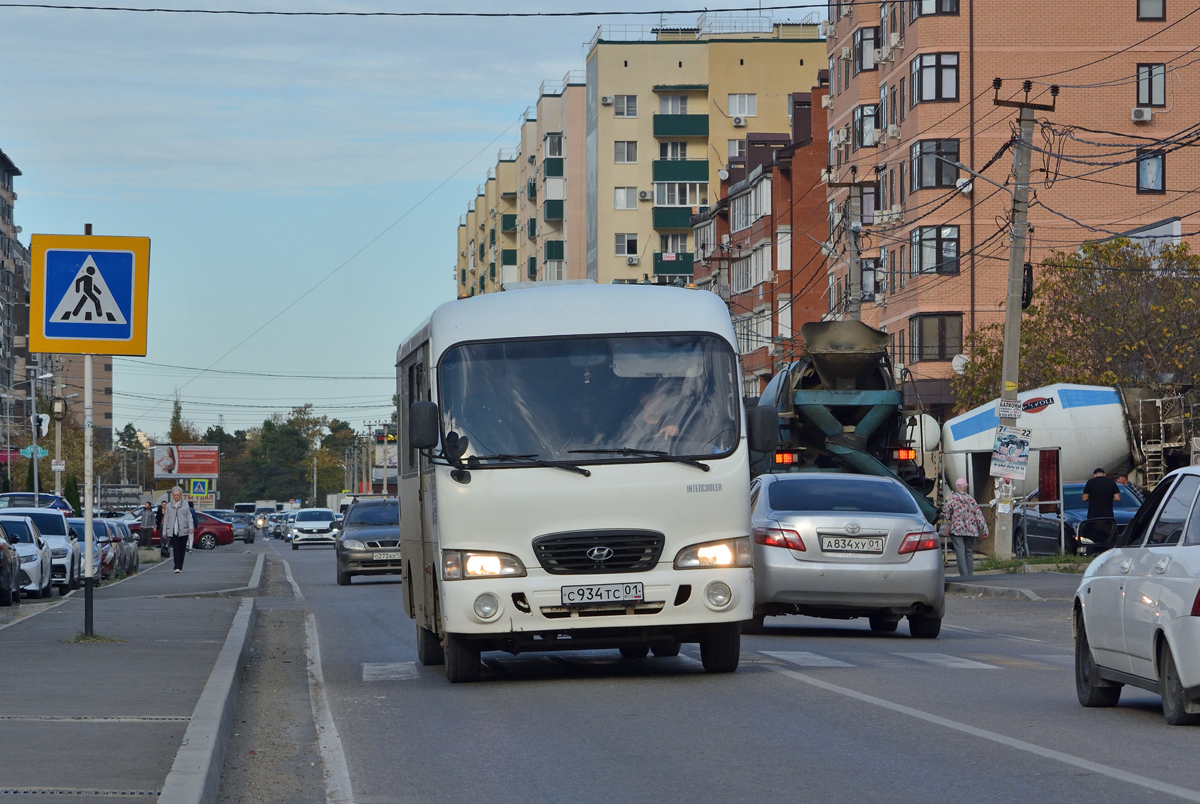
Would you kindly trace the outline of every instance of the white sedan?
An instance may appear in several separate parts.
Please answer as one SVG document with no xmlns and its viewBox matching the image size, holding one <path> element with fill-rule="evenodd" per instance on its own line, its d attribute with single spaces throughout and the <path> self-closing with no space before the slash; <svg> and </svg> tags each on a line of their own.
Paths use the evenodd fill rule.
<svg viewBox="0 0 1200 804">
<path fill-rule="evenodd" d="M 20 558 L 20 582 L 23 590 L 32 598 L 48 597 L 52 593 L 53 585 L 52 557 L 50 547 L 42 538 L 36 525 L 29 517 L 23 516 L 0 517 L 0 523 Z"/>
<path fill-rule="evenodd" d="M 1160 694 L 1165 718 L 1171 725 L 1200 725 L 1200 486 L 1200 467 L 1190 467 L 1171 473 L 1158 484 L 1126 528 L 1121 545 L 1102 554 L 1091 563 L 1076 594 L 1074 608 L 1076 686 L 1080 704 L 1089 707 L 1115 707 L 1126 683 Z"/>
</svg>

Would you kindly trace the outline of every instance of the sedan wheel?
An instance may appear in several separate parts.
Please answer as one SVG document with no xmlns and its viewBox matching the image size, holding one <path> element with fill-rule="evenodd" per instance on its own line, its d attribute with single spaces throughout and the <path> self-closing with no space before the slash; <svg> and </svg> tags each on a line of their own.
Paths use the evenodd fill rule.
<svg viewBox="0 0 1200 804">
<path fill-rule="evenodd" d="M 1083 707 L 1112 707 L 1117 705 L 1122 691 L 1122 685 L 1100 680 L 1095 672 L 1095 668 L 1090 652 L 1090 647 L 1081 610 L 1075 613 L 1076 628 L 1075 651 L 1075 677 L 1078 700 Z"/>
<path fill-rule="evenodd" d="M 939 635 L 941 626 L 941 618 L 935 618 L 922 615 L 908 615 L 910 635 L 914 638 L 923 639 L 934 639 Z"/>
<path fill-rule="evenodd" d="M 76 569 L 72 576 L 70 583 L 70 589 L 75 590 L 79 590 L 82 585 L 80 575 L 80 568 L 76 567 Z"/>
<path fill-rule="evenodd" d="M 1164 716 L 1168 724 L 1175 726 L 1180 725 L 1200 725 L 1200 704 L 1192 703 L 1184 696 L 1182 684 L 1179 678 L 1170 647 L 1164 640 L 1160 650 L 1159 659 L 1160 691 Z"/>
<path fill-rule="evenodd" d="M 206 533 L 199 538 L 199 548 L 206 550 L 214 550 L 217 546 L 217 540 L 214 534 Z"/>
</svg>

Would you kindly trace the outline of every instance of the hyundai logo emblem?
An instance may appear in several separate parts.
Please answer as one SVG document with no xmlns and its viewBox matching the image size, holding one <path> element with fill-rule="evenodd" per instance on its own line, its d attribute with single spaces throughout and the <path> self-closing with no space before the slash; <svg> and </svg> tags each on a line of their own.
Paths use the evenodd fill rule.
<svg viewBox="0 0 1200 804">
<path fill-rule="evenodd" d="M 858 523 L 854 522 L 849 522 L 845 527 L 846 532 L 850 534 L 856 534 L 861 531 L 861 527 Z"/>
<path fill-rule="evenodd" d="M 586 554 L 589 559 L 598 562 L 602 562 L 607 560 L 613 556 L 614 552 L 612 548 L 605 546 L 596 546 L 589 549 Z"/>
</svg>

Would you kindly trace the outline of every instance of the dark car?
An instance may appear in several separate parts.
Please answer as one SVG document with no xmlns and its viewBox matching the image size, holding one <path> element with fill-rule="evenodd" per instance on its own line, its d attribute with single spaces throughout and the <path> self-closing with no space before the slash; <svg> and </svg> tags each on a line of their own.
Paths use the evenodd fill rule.
<svg viewBox="0 0 1200 804">
<path fill-rule="evenodd" d="M 231 544 L 235 541 L 233 526 L 229 523 L 207 514 L 193 510 L 193 521 L 194 525 L 193 544 L 194 548 L 209 550 L 215 549 L 219 545 L 226 545 Z"/>
<path fill-rule="evenodd" d="M 10 606 L 15 603 L 19 604 L 21 596 L 20 571 L 20 559 L 8 540 L 7 535 L 2 526 L 0 526 L 0 606 Z"/>
<path fill-rule="evenodd" d="M 400 574 L 402 567 L 400 547 L 399 512 L 398 499 L 392 498 L 354 502 L 345 513 L 340 533 L 336 542 L 337 568 L 337 581 L 339 585 L 349 585 L 354 575 Z"/>
<path fill-rule="evenodd" d="M 1085 483 L 1066 483 L 1063 487 L 1065 513 L 1062 524 L 1062 536 L 1067 554 L 1096 554 L 1111 547 L 1115 538 L 1120 535 L 1141 504 L 1141 498 L 1127 486 L 1119 486 L 1121 499 L 1114 503 L 1114 520 L 1087 520 L 1088 503 L 1081 499 Z M 1056 504 L 1050 512 L 1041 512 L 1041 506 L 1027 504 L 1042 499 L 1036 490 L 1026 498 L 1026 504 L 1015 513 L 1013 529 L 1018 548 L 1023 534 L 1025 545 L 1024 551 L 1014 550 L 1018 555 L 1038 556 L 1043 555 L 1057 555 L 1062 551 L 1060 541 L 1060 520 Z"/>
<path fill-rule="evenodd" d="M 36 496 L 37 500 L 35 504 L 35 495 L 30 492 L 14 492 L 0 494 L 0 509 L 11 508 L 51 507 L 63 510 L 70 516 L 74 515 L 72 507 L 63 497 L 48 493 L 41 493 Z"/>
<path fill-rule="evenodd" d="M 255 542 L 257 531 L 252 514 L 238 513 L 233 513 L 219 518 L 231 523 L 235 539 L 239 539 L 248 544 Z"/>
</svg>

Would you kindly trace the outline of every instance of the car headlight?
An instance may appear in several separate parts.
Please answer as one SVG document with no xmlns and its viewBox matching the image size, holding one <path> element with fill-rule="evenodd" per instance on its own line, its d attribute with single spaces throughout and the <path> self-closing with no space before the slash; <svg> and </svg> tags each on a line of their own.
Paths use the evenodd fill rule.
<svg viewBox="0 0 1200 804">
<path fill-rule="evenodd" d="M 465 551 L 443 551 L 443 580 L 453 580 L 494 577 L 521 577 L 527 574 L 524 565 L 517 556 L 501 553 Z"/>
<path fill-rule="evenodd" d="M 66 558 L 69 552 L 67 548 L 52 548 L 51 553 L 52 557 L 57 558 Z"/>
<path fill-rule="evenodd" d="M 38 556 L 35 554 L 32 555 L 24 555 L 20 556 L 20 562 L 23 566 L 23 564 L 31 563 L 38 560 Z"/>
<path fill-rule="evenodd" d="M 342 542 L 343 547 L 347 549 L 358 550 L 365 550 L 366 546 L 362 541 L 355 539 L 344 539 Z"/>
<path fill-rule="evenodd" d="M 691 569 L 737 567 L 750 567 L 752 562 L 751 540 L 747 537 L 708 542 L 689 546 L 678 553 L 674 561 L 674 569 Z"/>
</svg>

